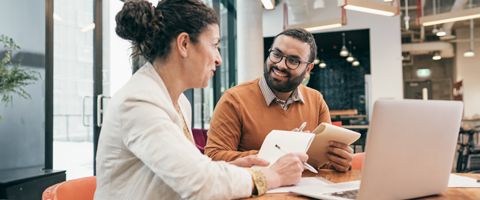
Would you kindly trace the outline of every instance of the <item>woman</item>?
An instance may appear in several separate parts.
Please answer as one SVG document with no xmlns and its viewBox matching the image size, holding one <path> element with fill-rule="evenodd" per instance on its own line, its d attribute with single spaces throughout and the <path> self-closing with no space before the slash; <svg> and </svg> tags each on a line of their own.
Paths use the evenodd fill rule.
<svg viewBox="0 0 480 200">
<path fill-rule="evenodd" d="M 132 42 L 135 55 L 142 55 L 149 61 L 135 73 L 126 85 L 114 95 L 109 104 L 100 136 L 97 154 L 97 189 L 95 195 L 95 199 L 227 199 L 245 197 L 257 194 L 263 194 L 267 189 L 297 183 L 300 179 L 303 168 L 302 163 L 308 159 L 305 153 L 286 154 L 270 167 L 257 170 L 235 166 L 268 165 L 263 161 L 253 157 L 236 160 L 231 163 L 215 162 L 203 155 L 196 149 L 189 126 L 191 117 L 190 103 L 182 93 L 187 89 L 205 87 L 221 62 L 218 50 L 220 37 L 219 33 L 218 20 L 213 10 L 197 0 L 161 0 L 156 7 L 145 1 L 127 1 L 116 17 L 117 26 L 116 31 L 119 36 Z"/>
</svg>

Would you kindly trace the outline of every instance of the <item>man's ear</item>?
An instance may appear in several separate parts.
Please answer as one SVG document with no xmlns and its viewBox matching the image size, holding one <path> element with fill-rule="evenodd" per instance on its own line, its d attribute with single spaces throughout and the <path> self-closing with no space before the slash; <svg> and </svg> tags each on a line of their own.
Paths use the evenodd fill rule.
<svg viewBox="0 0 480 200">
<path fill-rule="evenodd" d="M 314 63 L 311 63 L 307 65 L 307 72 L 305 73 L 310 73 L 310 72 L 313 68 L 314 67 Z"/>
<path fill-rule="evenodd" d="M 183 32 L 179 34 L 176 39 L 176 46 L 179 53 L 184 58 L 188 56 L 188 51 L 187 51 L 190 46 L 190 38 L 188 33 Z"/>
</svg>

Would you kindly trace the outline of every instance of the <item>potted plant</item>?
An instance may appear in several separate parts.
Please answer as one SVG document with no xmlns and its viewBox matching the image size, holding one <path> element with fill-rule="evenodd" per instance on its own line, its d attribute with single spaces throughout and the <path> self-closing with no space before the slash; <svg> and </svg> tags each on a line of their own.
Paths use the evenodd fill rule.
<svg viewBox="0 0 480 200">
<path fill-rule="evenodd" d="M 13 53 L 21 48 L 15 43 L 13 39 L 9 37 L 4 35 L 0 35 L 0 45 L 3 45 L 3 53 L 0 53 L 0 102 L 4 104 L 12 103 L 14 95 L 17 95 L 28 100 L 30 97 L 29 93 L 23 88 L 26 86 L 33 83 L 38 79 L 38 74 L 33 71 L 22 69 L 20 64 L 13 60 Z M 0 120 L 2 117 L 0 114 Z"/>
</svg>

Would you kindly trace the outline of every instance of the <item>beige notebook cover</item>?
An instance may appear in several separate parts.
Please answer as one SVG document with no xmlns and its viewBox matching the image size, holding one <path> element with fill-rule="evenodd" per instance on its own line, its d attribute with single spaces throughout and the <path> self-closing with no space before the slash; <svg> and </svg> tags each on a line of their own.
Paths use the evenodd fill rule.
<svg viewBox="0 0 480 200">
<path fill-rule="evenodd" d="M 311 165 L 316 168 L 320 168 L 321 167 L 328 162 L 327 153 L 328 151 L 329 141 L 335 141 L 343 143 L 350 145 L 361 137 L 360 133 L 347 129 L 327 123 L 322 123 L 312 132 L 315 136 L 307 152 L 309 159 L 307 162 Z"/>
</svg>

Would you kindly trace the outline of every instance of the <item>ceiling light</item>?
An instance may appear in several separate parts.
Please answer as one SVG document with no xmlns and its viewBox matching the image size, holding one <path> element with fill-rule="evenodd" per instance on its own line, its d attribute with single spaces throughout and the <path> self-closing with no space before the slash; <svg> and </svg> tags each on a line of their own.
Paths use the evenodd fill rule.
<svg viewBox="0 0 480 200">
<path fill-rule="evenodd" d="M 466 57 L 474 57 L 475 56 L 475 52 L 473 50 L 469 50 L 465 52 L 464 52 L 463 56 Z"/>
<path fill-rule="evenodd" d="M 319 65 L 320 68 L 325 68 L 327 66 L 325 62 L 322 60 Z"/>
<path fill-rule="evenodd" d="M 328 20 L 324 20 L 319 22 L 307 23 L 303 23 L 291 25 L 288 26 L 288 28 L 303 28 L 308 31 L 311 32 L 327 29 L 342 27 L 343 26 L 342 19 L 340 18 L 338 19 Z"/>
<path fill-rule="evenodd" d="M 325 25 L 317 26 L 305 28 L 307 31 L 311 32 L 321 30 L 335 28 L 341 27 L 343 25 L 340 23 L 335 23 L 337 24 L 333 24 Z"/>
<path fill-rule="evenodd" d="M 325 20 L 318 20 L 318 18 L 315 20 L 308 20 L 308 22 L 301 23 L 289 24 L 288 23 L 287 28 L 302 28 L 310 32 L 314 32 L 327 29 L 331 29 L 341 27 L 346 24 L 346 13 L 345 9 L 341 8 L 338 8 L 340 16 L 337 18 L 329 18 Z"/>
<path fill-rule="evenodd" d="M 354 60 L 352 63 L 352 66 L 359 66 L 360 64 L 358 60 Z"/>
<path fill-rule="evenodd" d="M 464 57 L 471 57 L 475 56 L 475 52 L 473 51 L 474 49 L 474 22 L 472 18 L 470 21 L 470 43 L 469 50 L 464 53 Z M 470 7 L 471 5 L 471 0 L 470 2 Z"/>
<path fill-rule="evenodd" d="M 437 31 L 436 36 L 441 37 L 445 36 L 448 34 L 441 28 Z"/>
<path fill-rule="evenodd" d="M 320 61 L 317 57 L 314 61 L 314 64 L 319 64 L 320 62 Z"/>
<path fill-rule="evenodd" d="M 345 46 L 342 46 L 341 50 L 339 54 L 340 54 L 340 56 L 344 57 L 348 56 L 349 53 Z"/>
<path fill-rule="evenodd" d="M 473 8 L 456 11 L 453 11 L 446 13 L 435 15 L 426 16 L 420 17 L 420 23 L 424 26 L 429 26 L 433 25 L 446 23 L 460 21 L 477 18 L 480 18 L 480 7 L 476 7 L 478 8 Z"/>
<path fill-rule="evenodd" d="M 433 60 L 438 60 L 442 59 L 441 55 L 440 54 L 437 50 L 432 57 Z"/>
<path fill-rule="evenodd" d="M 341 55 L 339 56 L 346 57 L 350 54 L 349 53 L 345 45 L 345 34 L 343 31 L 342 36 L 342 46 L 341 50 L 339 54 Z"/>
<path fill-rule="evenodd" d="M 410 16 L 409 18 L 408 0 L 405 0 L 405 14 L 404 18 L 405 28 L 407 30 L 409 30 L 409 26 Z"/>
<path fill-rule="evenodd" d="M 398 14 L 398 6 L 391 6 L 387 5 L 384 3 L 380 3 L 362 0 L 339 0 L 339 5 L 348 10 L 352 10 L 356 11 L 363 12 L 380 15 L 389 16 L 394 16 Z"/>
<path fill-rule="evenodd" d="M 274 9 L 275 0 L 261 0 L 262 3 L 265 9 L 270 10 Z"/>
<path fill-rule="evenodd" d="M 349 53 L 348 57 L 345 59 L 349 62 L 353 62 L 355 60 L 351 53 Z"/>
</svg>

